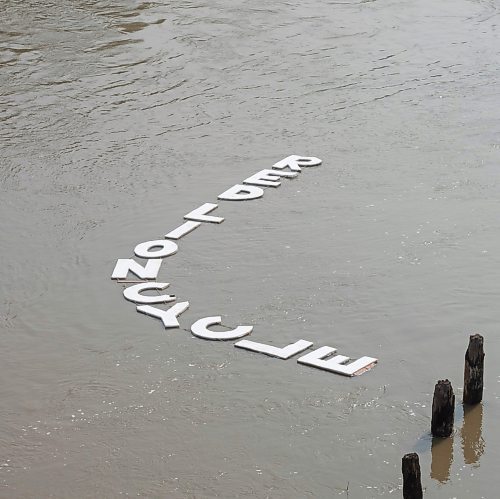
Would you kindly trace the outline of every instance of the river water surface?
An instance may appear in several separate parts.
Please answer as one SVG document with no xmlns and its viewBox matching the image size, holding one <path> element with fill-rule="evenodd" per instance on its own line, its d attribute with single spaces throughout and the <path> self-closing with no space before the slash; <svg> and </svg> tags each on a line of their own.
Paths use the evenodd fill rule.
<svg viewBox="0 0 500 499">
<path fill-rule="evenodd" d="M 500 48 L 498 1 L 258 1 L 201 0 L 163 2 L 64 0 L 55 2 L 0 0 L 0 498 L 68 497 L 264 498 L 401 497 L 401 457 L 408 452 L 419 452 L 426 497 L 471 499 L 498 497 L 500 390 L 500 199 Z M 159 238 L 180 224 L 184 214 L 291 153 L 321 157 L 323 164 L 266 192 L 262 199 L 243 203 L 219 202 L 218 215 L 226 217 L 222 225 L 205 224 L 179 242 L 179 252 L 164 262 L 159 277 L 180 300 L 189 300 L 191 308 L 180 317 L 181 329 L 164 330 L 159 320 L 140 314 L 121 296 L 124 286 L 109 279 L 117 258 L 130 258 L 137 243 Z M 251 339 L 282 346 L 302 338 L 355 358 L 366 354 L 380 359 L 374 370 L 352 379 L 233 348 L 233 342 L 210 342 L 193 338 L 188 331 L 195 319 L 221 314 L 226 325 L 254 324 Z M 465 413 L 462 408 L 463 358 L 470 332 L 485 336 L 486 362 L 484 403 Z M 433 387 L 442 377 L 451 379 L 457 396 L 454 438 L 433 442 L 429 432 Z"/>
</svg>

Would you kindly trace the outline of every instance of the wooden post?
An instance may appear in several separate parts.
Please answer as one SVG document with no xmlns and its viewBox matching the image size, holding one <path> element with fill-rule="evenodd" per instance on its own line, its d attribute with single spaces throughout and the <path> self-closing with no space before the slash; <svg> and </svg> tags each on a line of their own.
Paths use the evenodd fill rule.
<svg viewBox="0 0 500 499">
<path fill-rule="evenodd" d="M 421 474 L 418 454 L 414 453 L 410 453 L 403 456 L 402 461 L 403 487 L 403 499 L 422 499 L 423 495 L 421 481 Z"/>
<path fill-rule="evenodd" d="M 476 404 L 481 402 L 483 393 L 483 380 L 484 362 L 483 337 L 479 334 L 470 335 L 469 344 L 465 356 L 464 379 L 464 385 L 463 400 L 464 404 Z"/>
<path fill-rule="evenodd" d="M 453 431 L 454 419 L 455 397 L 450 380 L 439 380 L 435 386 L 432 408 L 432 412 L 431 431 L 433 436 L 438 437 L 449 437 Z"/>
</svg>

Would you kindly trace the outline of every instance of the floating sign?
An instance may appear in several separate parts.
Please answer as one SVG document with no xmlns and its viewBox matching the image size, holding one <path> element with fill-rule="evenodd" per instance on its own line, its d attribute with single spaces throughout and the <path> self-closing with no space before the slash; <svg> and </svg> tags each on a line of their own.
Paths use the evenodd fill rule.
<svg viewBox="0 0 500 499">
<path fill-rule="evenodd" d="M 219 207 L 215 203 L 205 203 L 184 216 L 185 222 L 169 232 L 161 239 L 143 242 L 134 247 L 134 255 L 147 260 L 144 266 L 133 259 L 118 259 L 112 274 L 111 278 L 123 283 L 131 283 L 127 279 L 130 274 L 134 274 L 140 281 L 135 280 L 133 285 L 124 289 L 123 294 L 126 299 L 136 304 L 137 312 L 159 319 L 166 329 L 180 327 L 179 318 L 189 307 L 189 301 L 176 303 L 167 309 L 156 306 L 177 301 L 176 296 L 168 294 L 144 295 L 145 291 L 163 291 L 169 287 L 170 283 L 156 281 L 163 260 L 175 254 L 179 248 L 174 241 L 183 238 L 204 223 L 221 224 L 225 218 L 211 214 Z M 264 194 L 264 187 L 279 188 L 282 179 L 291 179 L 297 177 L 304 167 L 318 167 L 322 162 L 319 158 L 291 155 L 276 163 L 269 169 L 264 169 L 245 179 L 242 184 L 236 184 L 219 195 L 217 199 L 225 201 L 246 201 L 261 198 Z M 342 355 L 331 356 L 337 349 L 327 346 L 323 346 L 298 358 L 298 363 L 346 376 L 358 375 L 374 367 L 378 360 L 371 357 L 363 356 L 349 363 L 350 358 Z M 194 336 L 206 340 L 219 340 L 227 341 L 240 339 L 251 334 L 254 326 L 240 325 L 229 331 L 215 331 L 209 327 L 222 324 L 220 315 L 201 318 L 191 325 L 191 331 Z M 311 348 L 314 343 L 302 339 L 283 347 L 278 347 L 245 339 L 237 342 L 233 345 L 238 348 L 286 360 Z"/>
</svg>

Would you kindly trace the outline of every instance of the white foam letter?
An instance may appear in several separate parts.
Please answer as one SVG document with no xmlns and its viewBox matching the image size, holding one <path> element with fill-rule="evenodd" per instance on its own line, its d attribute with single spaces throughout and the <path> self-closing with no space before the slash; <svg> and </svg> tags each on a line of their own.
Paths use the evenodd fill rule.
<svg viewBox="0 0 500 499">
<path fill-rule="evenodd" d="M 221 223 L 225 220 L 222 217 L 208 216 L 205 214 L 209 213 L 218 207 L 218 204 L 206 203 L 184 216 L 185 219 L 203 222 L 217 223 Z"/>
<path fill-rule="evenodd" d="M 118 259 L 111 277 L 113 279 L 126 279 L 129 271 L 133 273 L 141 279 L 156 279 L 162 262 L 162 259 L 149 259 L 144 266 L 132 259 Z"/>
<path fill-rule="evenodd" d="M 146 304 L 163 303 L 171 302 L 176 300 L 176 297 L 171 295 L 160 295 L 152 296 L 142 295 L 140 291 L 151 290 L 161 290 L 166 289 L 169 285 L 169 283 L 163 283 L 155 282 L 153 283 L 141 283 L 128 287 L 123 291 L 124 297 L 128 300 L 133 302 Z"/>
<path fill-rule="evenodd" d="M 137 311 L 144 314 L 161 319 L 163 323 L 165 328 L 175 328 L 179 327 L 179 323 L 176 318 L 185 311 L 189 306 L 189 302 L 185 302 L 181 302 L 171 307 L 167 310 L 158 309 L 149 305 L 145 305 L 137 306 Z"/>
<path fill-rule="evenodd" d="M 218 199 L 227 200 L 233 200 L 237 201 L 246 200 L 250 200 L 262 197 L 264 193 L 263 189 L 256 186 L 247 186 L 240 184 L 236 184 L 218 196 Z"/>
<path fill-rule="evenodd" d="M 201 225 L 201 222 L 191 221 L 187 221 L 164 236 L 168 239 L 173 239 L 177 240 L 191 232 L 195 229 Z"/>
<path fill-rule="evenodd" d="M 134 250 L 135 255 L 139 257 L 146 258 L 164 258 L 171 255 L 176 253 L 178 249 L 177 244 L 172 241 L 162 240 L 155 240 L 141 243 L 136 246 Z M 155 248 L 160 248 L 156 250 L 152 250 Z"/>
<path fill-rule="evenodd" d="M 292 155 L 278 162 L 273 165 L 273 168 L 279 169 L 283 169 L 287 167 L 292 171 L 301 172 L 301 166 L 306 167 L 311 167 L 320 165 L 323 161 L 321 159 L 314 157 L 309 157 L 294 155 Z"/>
<path fill-rule="evenodd" d="M 234 344 L 234 346 L 240 348 L 260 353 L 285 360 L 307 349 L 314 344 L 312 342 L 300 339 L 296 342 L 281 348 L 261 343 L 254 342 L 250 340 L 242 340 Z"/>
<path fill-rule="evenodd" d="M 250 334 L 253 329 L 253 326 L 239 326 L 233 330 L 221 332 L 209 331 L 208 326 L 221 324 L 222 318 L 218 315 L 213 317 L 206 317 L 198 320 L 191 326 L 191 330 L 194 336 L 209 340 L 230 340 L 240 338 Z"/>
<path fill-rule="evenodd" d="M 269 169 L 265 169 L 260 171 L 248 178 L 244 180 L 244 183 L 249 184 L 264 186 L 279 187 L 282 183 L 278 181 L 279 177 L 288 177 L 290 178 L 295 177 L 299 174 L 295 172 L 280 172 L 273 170 Z"/>
<path fill-rule="evenodd" d="M 355 361 L 347 365 L 344 364 L 349 361 L 349 357 L 337 355 L 327 360 L 322 360 L 326 357 L 336 352 L 337 350 L 328 346 L 324 346 L 299 358 L 296 362 L 347 376 L 353 376 L 364 372 L 372 368 L 378 360 L 376 358 L 366 357 L 362 357 Z"/>
</svg>

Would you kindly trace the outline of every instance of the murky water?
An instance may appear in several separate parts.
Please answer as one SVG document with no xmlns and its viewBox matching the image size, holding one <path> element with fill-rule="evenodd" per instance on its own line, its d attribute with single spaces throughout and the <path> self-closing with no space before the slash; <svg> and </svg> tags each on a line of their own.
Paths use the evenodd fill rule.
<svg viewBox="0 0 500 499">
<path fill-rule="evenodd" d="M 248 2 L 223 0 L 138 3 L 127 0 L 45 2 L 1 0 L 0 35 L 0 256 L 0 497 L 242 497 L 301 498 L 401 496 L 401 456 L 417 450 L 427 497 L 492 498 L 498 497 L 500 391 L 499 286 L 500 244 L 499 5 L 497 1 Z M 223 225 L 205 225 L 179 242 L 179 253 L 164 263 L 159 278 L 171 283 L 169 291 L 192 305 L 180 318 L 182 329 L 165 331 L 157 320 L 137 313 L 110 276 L 117 258 L 130 258 L 137 242 L 160 238 L 181 223 L 184 214 L 291 153 L 322 157 L 324 164 L 265 192 L 264 199 L 243 203 L 220 202 Z M 373 371 L 353 379 L 235 349 L 231 343 L 199 341 L 186 331 L 196 319 L 221 314 L 226 325 L 254 324 L 252 339 L 281 346 L 302 338 L 354 357 L 369 355 L 381 359 Z M 451 379 L 460 402 L 464 351 L 472 331 L 485 335 L 486 377 L 484 404 L 464 413 L 458 403 L 454 439 L 433 442 L 429 434 L 432 391 L 437 378 Z"/>
</svg>

